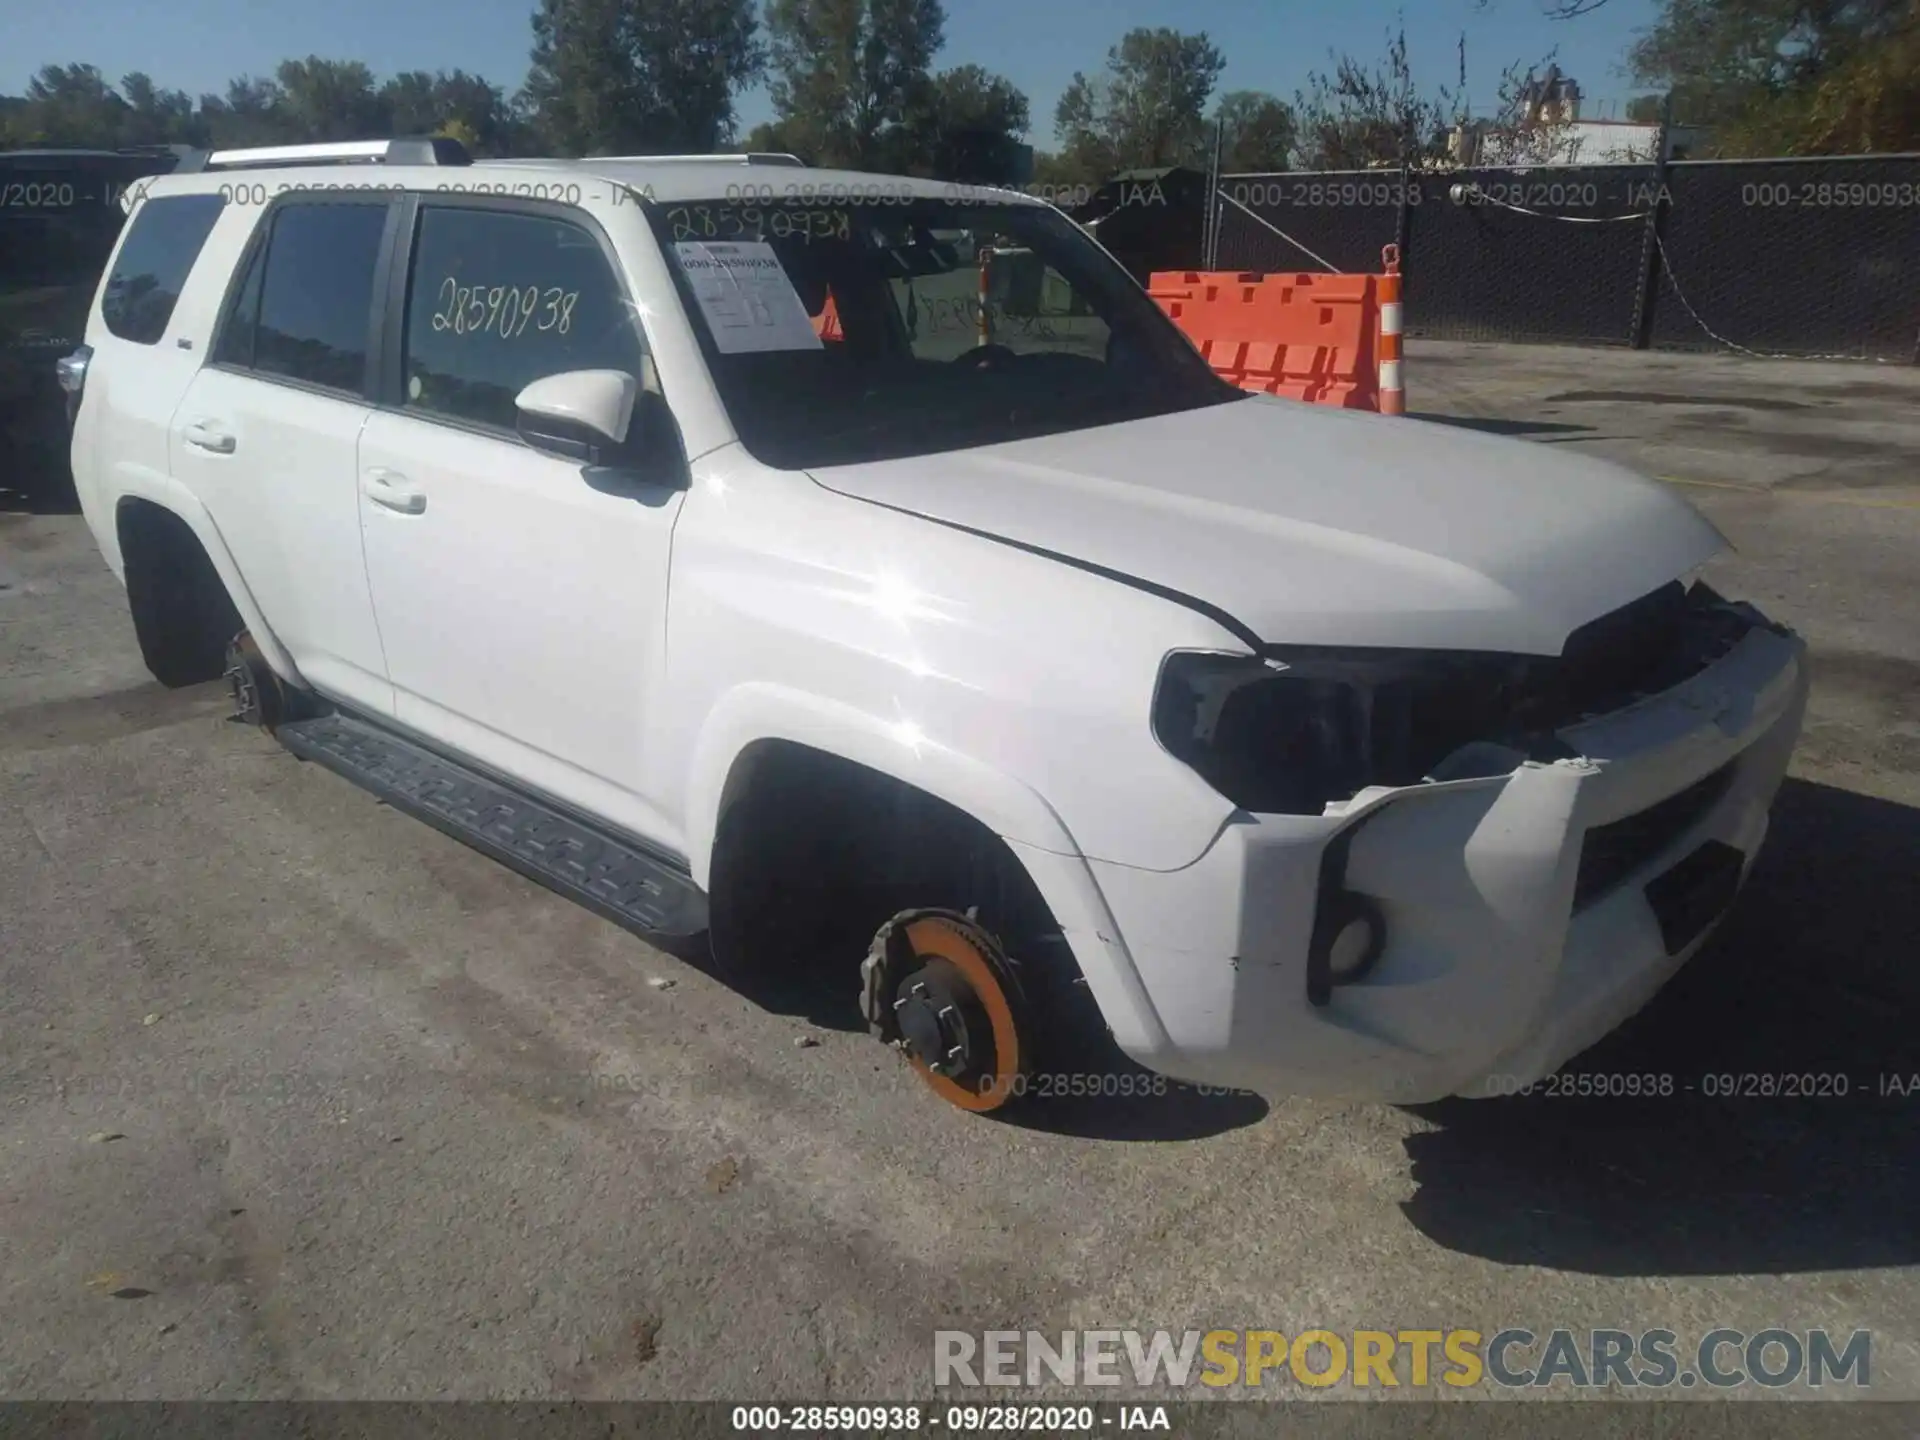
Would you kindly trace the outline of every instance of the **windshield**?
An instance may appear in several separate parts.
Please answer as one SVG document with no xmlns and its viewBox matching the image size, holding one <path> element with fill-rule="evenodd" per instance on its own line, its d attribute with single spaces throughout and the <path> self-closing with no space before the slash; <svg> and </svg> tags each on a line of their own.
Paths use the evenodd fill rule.
<svg viewBox="0 0 1920 1440">
<path fill-rule="evenodd" d="M 941 451 L 1132 419 L 1241 398 L 1243 393 L 1221 381 L 1130 277 L 1062 215 L 1041 206 L 914 200 L 901 203 L 785 204 L 728 200 L 647 207 L 727 409 L 743 442 L 758 459 L 781 468 L 827 466 Z"/>
</svg>

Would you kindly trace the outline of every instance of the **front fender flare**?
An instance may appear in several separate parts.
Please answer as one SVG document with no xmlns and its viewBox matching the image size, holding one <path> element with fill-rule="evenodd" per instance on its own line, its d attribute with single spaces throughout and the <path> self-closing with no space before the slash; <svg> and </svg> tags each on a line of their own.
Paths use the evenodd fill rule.
<svg viewBox="0 0 1920 1440">
<path fill-rule="evenodd" d="M 898 722 L 889 722 L 838 701 L 775 684 L 754 681 L 729 691 L 708 715 L 693 751 L 687 795 L 687 855 L 696 883 L 708 887 L 713 843 L 728 782 L 740 757 L 756 742 L 786 740 L 864 766 L 954 805 L 1002 837 L 1066 856 L 1080 853 L 1064 823 L 1043 798 L 1024 782 L 927 738 Z"/>
<path fill-rule="evenodd" d="M 709 714 L 694 748 L 687 794 L 687 857 L 695 884 L 710 890 L 713 843 L 730 779 L 743 756 L 757 743 L 776 739 L 804 746 L 881 773 L 957 807 L 1005 840 L 1029 874 L 1065 936 L 1109 1028 L 1122 1048 L 1139 1057 L 1165 1052 L 1169 1039 L 1092 871 L 1060 816 L 1032 786 L 983 762 L 844 703 L 770 683 L 753 682 L 731 690 Z"/>
</svg>

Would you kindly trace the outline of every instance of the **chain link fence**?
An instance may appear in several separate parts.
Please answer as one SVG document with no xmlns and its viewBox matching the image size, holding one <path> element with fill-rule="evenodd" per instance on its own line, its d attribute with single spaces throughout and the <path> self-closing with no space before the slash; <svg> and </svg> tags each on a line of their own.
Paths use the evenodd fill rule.
<svg viewBox="0 0 1920 1440">
<path fill-rule="evenodd" d="M 1630 345 L 1920 363 L 1920 155 L 1849 158 L 1468 170 L 1405 174 L 1396 170 L 1222 176 L 1216 193 L 1210 268 L 1231 271 L 1379 271 L 1384 246 L 1401 245 L 1409 334 L 1445 339 Z"/>
</svg>

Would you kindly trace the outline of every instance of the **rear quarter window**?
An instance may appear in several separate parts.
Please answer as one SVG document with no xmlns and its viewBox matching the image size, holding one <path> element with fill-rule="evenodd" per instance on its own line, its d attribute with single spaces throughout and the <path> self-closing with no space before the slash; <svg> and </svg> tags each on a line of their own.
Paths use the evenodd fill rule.
<svg viewBox="0 0 1920 1440">
<path fill-rule="evenodd" d="M 149 197 L 139 206 L 107 280 L 102 300 L 102 317 L 110 333 L 123 340 L 154 345 L 164 334 L 184 283 L 225 203 L 217 193 Z"/>
</svg>

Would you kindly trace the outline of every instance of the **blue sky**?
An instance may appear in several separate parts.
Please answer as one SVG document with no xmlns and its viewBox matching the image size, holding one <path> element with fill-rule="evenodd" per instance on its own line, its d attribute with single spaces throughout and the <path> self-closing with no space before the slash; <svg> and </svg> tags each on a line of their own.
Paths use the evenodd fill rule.
<svg viewBox="0 0 1920 1440">
<path fill-rule="evenodd" d="M 1033 143 L 1051 148 L 1053 106 L 1075 70 L 1097 71 L 1109 46 L 1131 27 L 1167 25 L 1208 32 L 1228 60 L 1221 87 L 1269 90 L 1288 98 L 1312 68 L 1324 68 L 1330 47 L 1370 57 L 1383 53 L 1386 34 L 1404 11 L 1415 71 L 1427 85 L 1455 80 L 1459 32 L 1467 31 L 1470 97 L 1477 110 L 1492 106 L 1499 74 L 1511 61 L 1535 62 L 1557 45 L 1562 68 L 1579 80 L 1597 116 L 1611 100 L 1616 115 L 1634 89 L 1619 71 L 1634 33 L 1652 21 L 1656 0 L 1614 0 L 1599 12 L 1570 22 L 1548 20 L 1538 0 L 1491 0 L 1484 10 L 1470 0 L 948 0 L 947 45 L 937 61 L 942 67 L 974 61 L 1011 78 L 1033 102 Z M 45 62 L 96 63 L 111 80 L 138 68 L 164 87 L 217 92 L 236 74 L 267 74 L 282 57 L 312 55 L 366 61 L 380 77 L 398 70 L 465 68 L 515 90 L 526 72 L 531 0 L 172 0 L 64 0 L 0 0 L 0 30 L 9 33 L 0 61 L 0 92 L 17 93 Z M 742 97 L 741 119 L 750 124 L 771 114 L 763 91 Z"/>
</svg>

